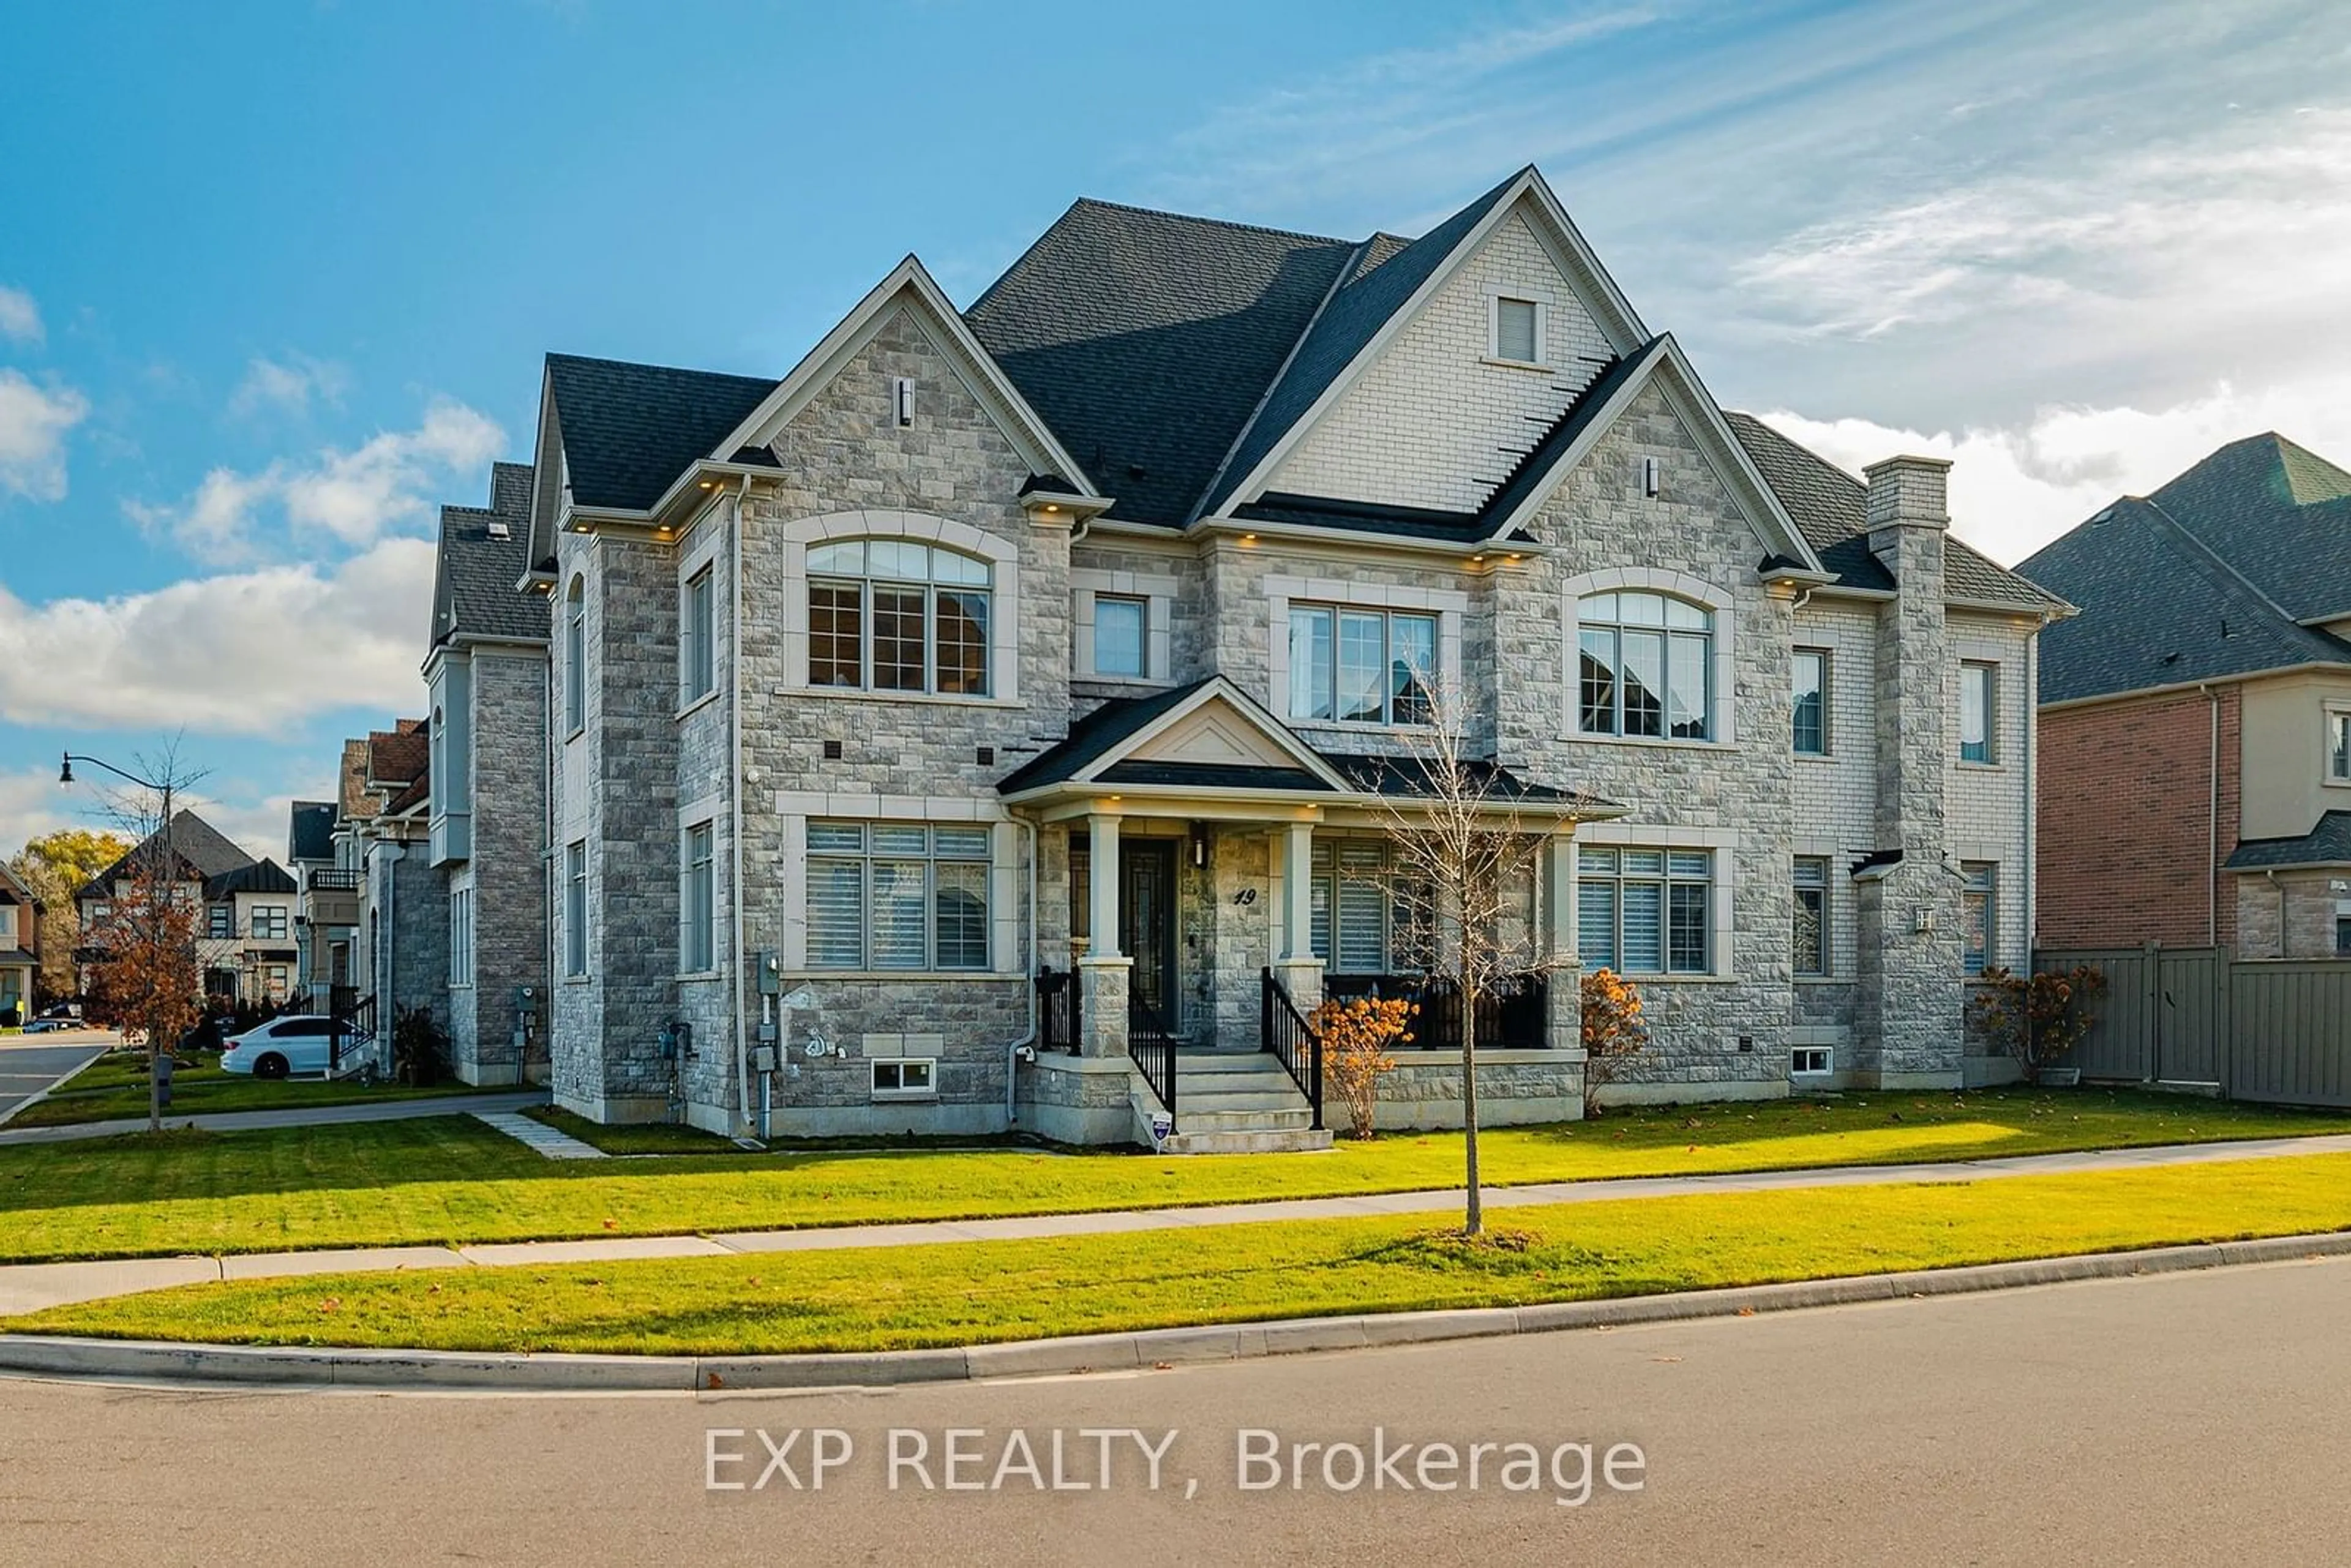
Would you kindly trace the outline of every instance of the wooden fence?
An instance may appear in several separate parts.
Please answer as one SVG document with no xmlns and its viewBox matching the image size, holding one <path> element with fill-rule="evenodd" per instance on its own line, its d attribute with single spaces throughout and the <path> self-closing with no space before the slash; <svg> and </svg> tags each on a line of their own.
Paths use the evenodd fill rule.
<svg viewBox="0 0 2351 1568">
<path fill-rule="evenodd" d="M 2102 971 L 2108 984 L 2090 1033 L 2062 1065 L 2079 1067 L 2085 1080 L 2216 1087 L 2232 1099 L 2351 1108 L 2351 960 L 2245 961 L 2227 959 L 2212 948 L 2150 948 L 2065 950 L 2038 953 L 2034 968 L 2046 972 L 2088 964 Z"/>
</svg>

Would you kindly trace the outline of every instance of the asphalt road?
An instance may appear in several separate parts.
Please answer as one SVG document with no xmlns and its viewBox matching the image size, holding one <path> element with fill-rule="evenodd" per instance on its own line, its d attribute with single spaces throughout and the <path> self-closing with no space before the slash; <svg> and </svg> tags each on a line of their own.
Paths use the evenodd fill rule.
<svg viewBox="0 0 2351 1568">
<path fill-rule="evenodd" d="M 4 1115 L 103 1051 L 111 1043 L 111 1036 L 76 1032 L 72 1043 L 47 1043 L 55 1037 L 42 1036 L 20 1037 L 0 1043 L 0 1115 Z"/>
<path fill-rule="evenodd" d="M 195 1393 L 0 1381 L 0 1563 L 451 1562 L 597 1563 L 2339 1563 L 2351 1539 L 2351 1260 L 2294 1264 L 1647 1328 L 1445 1344 L 1111 1376 L 790 1396 L 487 1396 Z M 1455 1489 L 1339 1492 L 1351 1463 L 1281 1448 L 1280 1486 L 1238 1490 L 1238 1433 L 1263 1428 L 1283 1445 L 1374 1442 L 1414 1446 L 1392 1473 Z M 1505 1448 L 1483 1454 L 1479 1490 L 1437 1458 L 1421 1477 L 1422 1444 L 1532 1443 L 1543 1472 L 1533 1485 Z M 773 1444 L 805 1490 L 819 1427 L 838 1430 L 823 1490 L 791 1490 L 779 1471 L 754 1489 Z M 920 1434 L 926 1451 L 890 1490 L 892 1429 Z M 1646 1469 L 1619 1456 L 1617 1492 L 1597 1476 L 1611 1444 L 1637 1444 Z M 979 1456 L 960 1473 L 982 1490 L 947 1491 L 949 1444 Z M 1571 1507 L 1582 1470 L 1572 1443 L 1593 1445 L 1593 1496 Z M 1039 1490 L 1101 1480 L 1103 1427 L 1143 1433 L 1109 1439 L 1109 1489 Z M 1164 1447 L 1155 1492 L 1142 1446 Z"/>
</svg>

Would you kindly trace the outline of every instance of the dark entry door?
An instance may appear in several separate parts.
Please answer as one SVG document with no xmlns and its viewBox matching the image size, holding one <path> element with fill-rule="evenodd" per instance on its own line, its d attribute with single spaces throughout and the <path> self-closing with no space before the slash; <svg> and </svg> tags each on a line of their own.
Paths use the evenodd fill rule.
<svg viewBox="0 0 2351 1568">
<path fill-rule="evenodd" d="M 1120 949 L 1134 960 L 1129 981 L 1134 998 L 1150 1008 L 1163 1027 L 1176 1030 L 1176 973 L 1175 846 L 1174 842 L 1128 841 L 1121 844 Z"/>
</svg>

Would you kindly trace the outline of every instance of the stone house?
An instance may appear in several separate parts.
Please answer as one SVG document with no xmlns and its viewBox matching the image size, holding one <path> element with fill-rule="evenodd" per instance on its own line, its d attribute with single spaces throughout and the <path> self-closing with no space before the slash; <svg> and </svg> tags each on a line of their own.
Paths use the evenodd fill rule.
<svg viewBox="0 0 2351 1568">
<path fill-rule="evenodd" d="M 2018 570 L 2081 606 L 2081 614 L 2048 634 L 2041 694 L 2042 940 L 2051 947 L 2218 947 L 2241 959 L 2351 957 L 2351 473 L 2272 432 L 2226 444 L 2148 496 L 2122 497 L 2022 563 Z"/>
<path fill-rule="evenodd" d="M 1855 478 L 1712 400 L 1677 341 L 1643 323 L 1534 169 L 1525 169 L 1418 237 L 1321 238 L 1081 200 L 966 310 L 907 257 L 780 381 L 550 355 L 545 368 L 528 513 L 528 580 L 553 617 L 547 743 L 552 1076 L 558 1103 L 601 1121 L 676 1119 L 726 1133 L 1032 1132 L 1079 1142 L 1130 1141 L 1171 1114 L 1179 1148 L 1312 1145 L 1323 1137 L 1278 1048 L 1322 996 L 1379 990 L 1421 1002 L 1416 1042 L 1384 1088 L 1394 1125 L 1458 1121 L 1460 1018 L 1393 877 L 1392 828 L 1426 808 L 1426 736 L 1440 702 L 1468 738 L 1498 819 L 1547 841 L 1515 920 L 1561 967 L 1491 998 L 1477 1019 L 1486 1118 L 1533 1122 L 1581 1113 L 1578 966 L 1628 973 L 1646 993 L 1654 1036 L 1622 1098 L 1770 1097 L 1813 1085 L 1955 1086 L 2001 1073 L 1964 1040 L 1967 973 L 2024 959 L 2032 924 L 2035 643 L 2064 605 L 1949 537 L 1943 463 L 1896 456 Z"/>
</svg>

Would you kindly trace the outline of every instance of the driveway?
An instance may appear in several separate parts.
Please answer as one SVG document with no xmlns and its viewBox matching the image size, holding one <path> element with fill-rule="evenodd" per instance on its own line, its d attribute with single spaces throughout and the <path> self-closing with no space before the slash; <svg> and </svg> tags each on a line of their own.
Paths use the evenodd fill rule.
<svg viewBox="0 0 2351 1568">
<path fill-rule="evenodd" d="M 9 1038 L 0 1041 L 0 1120 L 4 1120 L 20 1105 L 110 1048 L 115 1042 L 112 1034 L 99 1030 L 79 1030 L 52 1034 Z"/>
</svg>

